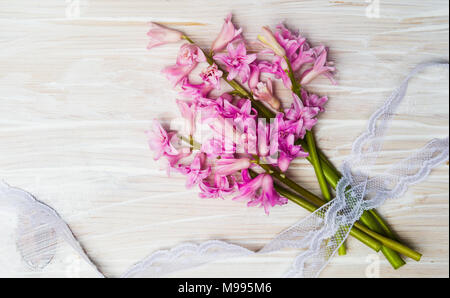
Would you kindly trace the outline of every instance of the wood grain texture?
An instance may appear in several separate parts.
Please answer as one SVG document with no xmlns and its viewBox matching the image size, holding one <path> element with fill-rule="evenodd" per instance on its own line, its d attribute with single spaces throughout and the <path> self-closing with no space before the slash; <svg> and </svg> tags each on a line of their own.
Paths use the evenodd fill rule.
<svg viewBox="0 0 450 298">
<path fill-rule="evenodd" d="M 352 141 L 364 129 L 367 119 L 417 63 L 433 60 L 449 60 L 449 3 L 445 0 L 380 1 L 379 18 L 368 18 L 366 1 L 279 1 L 265 0 L 243 1 L 205 1 L 85 0 L 64 2 L 60 0 L 16 1 L 0 0 L 0 179 L 29 191 L 56 209 L 69 224 L 90 255 L 108 276 L 118 276 L 130 266 L 155 250 L 172 247 L 184 241 L 198 242 L 210 239 L 222 239 L 254 249 L 260 248 L 277 233 L 305 216 L 307 212 L 293 204 L 273 209 L 269 217 L 257 208 L 246 208 L 244 204 L 226 200 L 200 200 L 194 190 L 186 190 L 182 177 L 175 175 L 169 179 L 160 164 L 154 162 L 146 143 L 145 131 L 153 118 L 169 119 L 176 116 L 174 100 L 176 96 L 159 70 L 173 62 L 179 46 L 171 45 L 146 51 L 146 21 L 158 21 L 184 31 L 202 46 L 208 47 L 221 27 L 223 18 L 232 10 L 236 24 L 243 28 L 247 39 L 254 40 L 262 25 L 276 25 L 280 20 L 301 31 L 314 44 L 323 43 L 330 47 L 332 59 L 336 61 L 338 86 L 332 86 L 325 80 L 316 81 L 310 89 L 329 96 L 330 101 L 316 128 L 319 145 L 337 166 L 349 152 Z M 449 277 L 449 271 L 449 180 L 447 163 L 436 169 L 426 181 L 410 189 L 402 199 L 385 203 L 380 211 L 403 240 L 425 255 L 419 263 L 412 262 L 395 272 L 380 254 L 379 273 L 380 277 Z M 394 123 L 386 157 L 380 167 L 427 142 L 430 138 L 448 135 L 448 72 L 427 71 L 414 79 L 408 92 L 407 100 L 415 103 L 414 107 L 400 110 Z M 182 272 L 176 276 L 216 276 L 279 277 L 285 271 L 295 255 L 296 251 L 283 251 L 274 254 L 221 262 Z M 348 242 L 348 255 L 334 258 L 321 277 L 365 277 L 371 262 L 377 258 L 365 247 L 351 238 Z M 319 194 L 313 170 L 306 161 L 298 160 L 288 173 L 306 187 Z M 290 102 L 288 92 L 277 85 L 278 94 L 287 106 Z M 24 276 L 50 276 L 58 273 L 22 272 Z M 79 3 L 79 14 L 67 5 Z M 0 276 L 9 276 L 4 268 L 0 266 Z"/>
</svg>

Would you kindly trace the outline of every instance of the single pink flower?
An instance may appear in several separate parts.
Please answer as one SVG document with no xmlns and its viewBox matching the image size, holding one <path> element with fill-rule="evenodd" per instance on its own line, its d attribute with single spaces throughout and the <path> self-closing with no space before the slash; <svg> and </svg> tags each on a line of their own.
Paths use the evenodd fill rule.
<svg viewBox="0 0 450 298">
<path fill-rule="evenodd" d="M 194 45 L 190 44 L 183 44 L 180 48 L 179 55 L 178 53 L 177 61 L 175 65 L 166 67 L 162 71 L 173 85 L 175 87 L 187 77 L 197 65 L 200 62 L 206 61 L 204 54 L 200 48 Z"/>
<path fill-rule="evenodd" d="M 258 64 L 259 68 L 262 73 L 270 73 L 274 75 L 278 79 L 282 79 L 283 83 L 286 88 L 291 89 L 292 85 L 291 81 L 288 75 L 285 70 L 287 70 L 288 67 L 285 60 L 279 56 L 275 56 L 272 62 L 266 61 L 262 61 Z"/>
<path fill-rule="evenodd" d="M 186 43 L 181 46 L 177 57 L 177 65 L 193 65 L 193 64 L 197 65 L 197 63 L 204 62 L 206 61 L 206 58 L 203 52 L 198 46 L 191 44 Z"/>
<path fill-rule="evenodd" d="M 238 112 L 233 115 L 234 121 L 235 124 L 240 131 L 244 132 L 247 128 L 249 126 L 254 126 L 256 123 L 256 119 L 258 115 L 256 110 L 252 108 L 251 101 L 247 99 L 243 99 L 239 101 L 237 108 L 239 109 Z"/>
<path fill-rule="evenodd" d="M 240 99 L 235 106 L 233 103 L 232 105 L 231 100 L 227 100 L 222 97 L 216 99 L 217 109 L 221 116 L 225 118 L 232 118 L 234 123 L 239 128 L 243 128 L 243 127 L 249 119 L 255 120 L 257 116 L 257 111 L 252 108 L 251 101 L 247 99 Z"/>
<path fill-rule="evenodd" d="M 274 35 L 279 44 L 284 48 L 286 52 L 286 56 L 290 59 L 292 59 L 296 53 L 300 46 L 306 43 L 306 39 L 298 34 L 298 32 L 292 32 L 287 28 L 286 28 L 284 24 L 280 23 L 280 24 L 276 26 L 276 30 Z"/>
<path fill-rule="evenodd" d="M 208 83 L 217 89 L 220 89 L 220 78 L 222 77 L 223 73 L 223 72 L 219 70 L 217 65 L 216 64 L 212 64 L 205 69 L 200 73 L 200 76 L 203 81 Z"/>
<path fill-rule="evenodd" d="M 147 49 L 150 49 L 157 46 L 162 45 L 169 43 L 172 43 L 177 42 L 181 40 L 183 35 L 181 32 L 164 27 L 152 22 L 149 23 L 150 29 L 147 34 L 150 38 L 149 45 L 148 43 Z"/>
<path fill-rule="evenodd" d="M 175 133 L 167 133 L 158 121 L 154 120 L 151 130 L 147 131 L 148 139 L 148 143 L 151 150 L 155 152 L 155 156 L 154 159 L 157 160 L 165 153 L 172 155 L 176 155 L 179 153 L 176 148 L 172 145 L 171 140 Z"/>
<path fill-rule="evenodd" d="M 306 135 L 306 130 L 311 130 L 313 126 L 317 123 L 317 119 L 313 118 L 319 113 L 320 109 L 316 107 L 305 107 L 298 96 L 293 93 L 293 102 L 291 108 L 285 111 L 285 116 L 286 120 L 290 121 L 296 125 L 296 131 L 295 133 L 297 137 L 302 138 Z"/>
<path fill-rule="evenodd" d="M 187 127 L 188 128 L 187 132 L 189 136 L 193 135 L 195 131 L 196 118 L 197 110 L 197 106 L 194 104 L 184 101 L 180 100 L 176 100 L 179 109 L 182 116 L 186 121 Z"/>
<path fill-rule="evenodd" d="M 208 94 L 212 91 L 213 87 L 209 84 L 204 83 L 198 84 L 194 84 L 190 83 L 188 77 L 184 77 L 180 83 L 182 91 L 180 93 L 183 97 L 196 101 L 201 101 L 199 102 L 208 101 L 210 100 L 206 98 Z"/>
<path fill-rule="evenodd" d="M 186 187 L 190 188 L 209 176 L 211 172 L 211 168 L 206 162 L 207 157 L 205 153 L 201 152 L 195 156 L 193 162 L 189 165 L 180 167 L 179 171 L 183 174 L 187 176 Z"/>
<path fill-rule="evenodd" d="M 162 73 L 165 74 L 166 78 L 172 83 L 173 87 L 174 87 L 180 84 L 183 80 L 183 79 L 187 77 L 195 67 L 195 65 L 174 65 L 166 67 L 162 71 Z"/>
<path fill-rule="evenodd" d="M 242 170 L 247 169 L 250 167 L 251 163 L 249 158 L 223 158 L 216 161 L 216 169 L 215 174 L 219 176 L 226 176 L 234 174 L 238 171 Z"/>
<path fill-rule="evenodd" d="M 317 58 L 316 59 L 313 67 L 303 72 L 302 77 L 300 82 L 303 86 L 309 83 L 319 76 L 323 75 L 329 79 L 334 85 L 337 82 L 333 78 L 332 74 L 335 70 L 331 62 L 327 62 L 327 57 L 328 53 L 326 47 L 321 46 L 314 49 Z"/>
<path fill-rule="evenodd" d="M 236 189 L 236 185 L 232 177 L 229 178 L 225 176 L 221 177 L 216 177 L 213 183 L 206 180 L 202 180 L 199 184 L 200 191 L 199 196 L 202 198 L 220 198 L 224 199 L 224 197 L 233 193 Z"/>
<path fill-rule="evenodd" d="M 278 127 L 277 123 L 266 123 L 264 119 L 258 119 L 258 123 L 257 132 L 258 130 L 257 139 L 258 155 L 264 158 L 266 162 L 273 163 L 277 160 L 275 160 L 279 148 L 278 137 Z"/>
<path fill-rule="evenodd" d="M 279 110 L 281 104 L 278 98 L 275 97 L 273 93 L 273 87 L 272 82 L 270 78 L 268 78 L 266 82 L 259 82 L 256 87 L 253 91 L 255 96 L 255 99 L 260 100 L 267 103 L 268 104 L 273 108 L 276 110 Z"/>
<path fill-rule="evenodd" d="M 279 24 L 275 33 L 275 37 L 279 43 L 286 51 L 286 55 L 290 61 L 292 68 L 294 72 L 300 70 L 303 65 L 314 62 L 314 51 L 310 47 L 305 38 L 301 36 L 297 33 L 293 33 L 282 24 Z"/>
<path fill-rule="evenodd" d="M 296 57 L 291 60 L 291 65 L 294 72 L 298 71 L 299 70 L 305 65 L 309 63 L 313 63 L 315 59 L 314 58 L 314 51 L 308 47 L 310 46 L 306 44 L 303 44 L 303 45 L 299 47 L 298 54 L 297 52 Z"/>
<path fill-rule="evenodd" d="M 223 142 L 224 153 L 229 154 L 236 152 L 236 143 L 238 140 L 242 140 L 242 132 L 235 127 L 234 122 L 232 118 L 226 118 L 222 116 L 219 109 L 215 106 L 202 109 L 202 122 L 210 127 L 215 134 L 215 138 L 219 139 Z"/>
<path fill-rule="evenodd" d="M 278 166 L 282 172 L 285 172 L 288 168 L 292 160 L 298 157 L 307 157 L 308 153 L 304 152 L 302 147 L 294 144 L 295 138 L 294 134 L 290 134 L 283 139 L 279 139 L 280 147 L 280 153 L 278 159 Z"/>
<path fill-rule="evenodd" d="M 242 31 L 242 29 L 237 30 L 231 22 L 232 14 L 230 13 L 225 20 L 225 22 L 218 36 L 215 40 L 212 45 L 211 50 L 216 53 L 226 48 L 229 43 L 236 40 L 240 38 L 240 35 Z"/>
<path fill-rule="evenodd" d="M 191 151 L 186 147 L 187 148 L 182 148 L 178 154 L 172 155 L 165 153 L 164 154 L 165 157 L 167 158 L 169 165 L 170 168 L 175 168 L 175 166 L 177 166 L 180 160 L 184 158 L 189 156 L 191 153 Z"/>
<path fill-rule="evenodd" d="M 250 67 L 250 74 L 248 82 L 248 87 L 249 85 L 250 90 L 254 90 L 257 86 L 260 81 L 260 70 L 257 64 L 253 63 L 249 65 Z"/>
<path fill-rule="evenodd" d="M 223 94 L 218 98 L 210 102 L 210 105 L 202 107 L 202 115 L 203 123 L 209 124 L 216 135 L 219 138 L 224 142 L 226 148 L 225 152 L 229 153 L 233 150 L 239 150 L 231 152 L 256 154 L 256 134 L 248 137 L 248 130 L 251 129 L 256 132 L 256 125 L 257 111 L 252 108 L 250 99 L 238 99 L 235 105 L 231 103 L 233 99 L 229 94 Z"/>
<path fill-rule="evenodd" d="M 252 180 L 249 176 L 247 171 L 243 171 L 242 175 L 243 183 L 239 185 L 240 194 L 232 200 L 246 199 L 250 200 L 247 205 L 250 206 L 257 206 L 264 207 L 265 213 L 269 215 L 269 208 L 278 205 L 285 205 L 288 201 L 286 198 L 282 197 L 278 194 L 274 188 L 273 181 L 272 177 L 268 174 L 261 174 Z"/>
<path fill-rule="evenodd" d="M 296 134 L 297 128 L 298 126 L 297 119 L 289 120 L 291 119 L 286 118 L 284 113 L 278 113 L 275 119 L 275 123 L 277 123 L 279 138 L 285 138 L 289 135 L 292 134 Z M 289 110 L 290 109 L 286 110 L 289 111 Z"/>
<path fill-rule="evenodd" d="M 223 143 L 221 139 L 216 138 L 212 138 L 208 140 L 203 142 L 202 143 L 201 148 L 201 152 L 203 152 L 207 154 L 208 158 L 213 159 L 215 159 L 220 156 L 223 156 L 225 151 Z"/>
<path fill-rule="evenodd" d="M 228 54 L 216 54 L 213 58 L 223 63 L 227 68 L 228 74 L 227 79 L 232 80 L 239 76 L 243 83 L 247 81 L 250 75 L 250 69 L 249 64 L 253 62 L 256 58 L 256 54 L 251 54 L 247 55 L 247 52 L 244 43 L 240 43 L 236 48 L 230 43 L 227 47 Z"/>
<path fill-rule="evenodd" d="M 263 33 L 262 35 L 258 35 L 258 40 L 262 42 L 262 44 L 274 52 L 277 56 L 283 57 L 287 54 L 286 53 L 283 47 L 280 45 L 272 32 L 269 27 L 265 26 L 263 27 L 262 28 Z"/>
<path fill-rule="evenodd" d="M 308 107 L 312 107 L 319 108 L 320 112 L 324 112 L 324 106 L 328 100 L 327 96 L 319 97 L 319 96 L 315 94 L 309 93 L 304 89 L 302 89 L 301 93 L 304 104 Z"/>
</svg>

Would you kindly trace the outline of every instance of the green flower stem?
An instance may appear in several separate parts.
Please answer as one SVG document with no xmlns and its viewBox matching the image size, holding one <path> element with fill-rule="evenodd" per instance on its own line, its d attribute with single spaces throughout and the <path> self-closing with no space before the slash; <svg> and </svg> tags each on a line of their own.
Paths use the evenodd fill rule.
<svg viewBox="0 0 450 298">
<path fill-rule="evenodd" d="M 394 240 L 397 240 L 392 232 L 387 225 L 375 210 L 365 211 L 359 220 L 369 228 L 374 231 L 390 238 Z M 341 175 L 338 171 L 329 161 L 322 152 L 319 151 L 319 156 L 322 162 L 325 177 L 332 187 L 335 189 L 339 180 L 341 179 Z M 382 252 L 395 270 L 399 268 L 406 264 L 405 262 L 397 252 L 383 245 Z M 307 144 L 303 140 L 299 140 L 296 142 L 306 148 Z M 308 161 L 312 162 L 310 156 L 307 156 Z"/>
<path fill-rule="evenodd" d="M 306 199 L 310 202 L 317 206 L 320 206 L 324 204 L 324 201 L 309 191 L 305 189 L 280 172 L 274 167 L 268 164 L 258 163 L 259 166 L 269 173 L 275 178 L 296 192 Z"/>
<path fill-rule="evenodd" d="M 316 196 L 312 193 L 302 187 L 283 174 L 279 172 L 276 168 L 272 166 L 267 164 L 263 164 L 259 163 L 260 167 L 261 167 L 269 173 L 275 178 L 311 202 L 317 206 L 323 205 L 324 201 Z M 345 246 L 341 245 L 339 248 L 338 253 L 340 255 L 345 255 L 346 251 Z M 330 198 L 326 201 L 331 201 L 331 196 Z M 341 240 L 338 235 L 338 240 Z"/>
<path fill-rule="evenodd" d="M 309 146 L 309 151 L 311 159 L 311 162 L 314 168 L 323 196 L 327 202 L 331 200 L 331 195 L 328 188 L 328 185 L 324 176 L 320 159 L 319 159 L 316 147 L 313 133 L 311 131 L 307 131 L 306 134 L 306 140 Z"/>
<path fill-rule="evenodd" d="M 395 240 L 399 240 L 389 227 L 383 220 L 376 210 L 374 209 L 369 210 L 369 212 L 370 213 L 371 213 L 373 217 L 377 220 L 384 232 L 385 236 Z"/>
<path fill-rule="evenodd" d="M 306 140 L 309 150 L 311 161 L 321 190 L 322 194 L 326 201 L 331 201 L 331 196 L 326 179 L 325 178 L 320 159 L 319 159 L 316 146 L 314 135 L 312 131 L 306 131 Z M 301 87 L 295 78 L 294 72 L 291 64 L 287 56 L 284 56 L 284 60 L 286 61 L 288 68 L 287 73 L 290 79 L 292 87 L 292 91 L 302 100 L 301 91 Z M 339 248 L 338 255 L 346 255 L 346 250 L 344 242 Z"/>
<path fill-rule="evenodd" d="M 296 194 L 274 183 L 275 190 L 282 196 L 288 199 L 298 205 L 311 212 L 316 211 L 319 207 L 315 205 Z M 377 252 L 382 248 L 382 243 L 366 233 L 355 227 L 350 230 L 350 235 Z M 249 170 L 250 175 L 254 178 L 258 175 L 255 171 Z M 321 202 L 322 206 L 325 203 Z"/>
<path fill-rule="evenodd" d="M 327 203 L 321 199 L 300 186 L 293 181 L 288 178 L 281 173 L 274 167 L 267 164 L 257 163 L 262 168 L 268 173 L 288 187 L 297 192 L 302 196 L 307 199 L 309 204 L 320 207 Z M 366 227 L 364 223 L 356 222 L 355 227 L 374 238 L 381 242 L 386 249 L 401 253 L 419 262 L 421 254 L 394 240 L 381 235 L 377 232 L 372 231 L 370 228 Z M 391 254 L 384 255 L 387 257 L 391 257 Z M 398 261 L 393 264 L 399 265 Z M 405 262 L 401 260 L 401 262 Z"/>
<path fill-rule="evenodd" d="M 350 231 L 350 235 L 351 235 L 376 251 L 382 250 L 384 246 L 391 249 L 403 254 L 406 256 L 418 261 L 421 259 L 421 254 L 409 248 L 404 245 L 386 237 L 374 232 L 361 223 L 356 222 Z M 320 206 L 317 206 L 297 195 L 275 184 L 275 188 L 278 193 L 283 196 L 302 207 L 311 212 L 315 211 L 321 206 L 326 203 L 317 198 L 319 203 L 320 201 Z M 258 174 L 250 170 L 250 174 L 253 178 Z M 374 241 L 374 239 L 379 241 Z M 270 171 L 272 170 L 268 169 Z"/>
<path fill-rule="evenodd" d="M 188 145 L 190 146 L 191 150 L 200 150 L 201 148 L 201 144 L 195 141 L 191 135 L 189 138 L 187 138 L 181 135 L 178 135 L 179 138 Z"/>
<path fill-rule="evenodd" d="M 306 138 L 307 146 L 309 150 L 309 155 L 311 159 L 311 162 L 315 171 L 322 194 L 326 201 L 330 201 L 331 197 L 325 177 L 322 168 L 321 162 L 318 156 L 317 150 L 313 133 L 312 131 L 306 131 Z M 292 91 L 298 96 L 300 100 L 302 100 L 301 93 L 301 87 L 295 78 L 290 61 L 285 55 L 284 58 L 288 66 L 288 70 L 287 73 L 291 81 Z"/>
<path fill-rule="evenodd" d="M 380 241 L 383 245 L 404 255 L 416 261 L 420 261 L 422 255 L 419 253 L 396 241 L 381 235 L 371 230 L 364 225 L 358 222 L 356 222 L 354 226 L 374 238 Z"/>
<path fill-rule="evenodd" d="M 394 240 L 397 240 L 394 234 L 378 213 L 374 210 L 370 210 L 365 212 L 364 212 L 360 219 L 367 227 L 374 231 L 390 238 Z M 406 264 L 404 260 L 400 256 L 397 252 L 387 247 L 383 246 L 382 252 L 386 257 L 395 270 Z M 327 165 L 324 168 L 325 173 L 329 172 L 327 179 L 331 185 L 335 188 L 337 184 L 341 177 L 341 174 L 334 168 L 326 157 L 320 152 L 322 159 L 328 161 L 323 163 Z"/>
<path fill-rule="evenodd" d="M 355 227 L 351 227 L 353 228 L 349 231 L 350 235 L 377 252 L 383 247 L 382 243 Z M 311 212 L 313 212 L 319 208 L 317 207 L 307 201 L 303 200 L 297 195 L 275 184 L 274 186 L 277 192 L 282 196 L 287 198 L 293 202 Z"/>
</svg>

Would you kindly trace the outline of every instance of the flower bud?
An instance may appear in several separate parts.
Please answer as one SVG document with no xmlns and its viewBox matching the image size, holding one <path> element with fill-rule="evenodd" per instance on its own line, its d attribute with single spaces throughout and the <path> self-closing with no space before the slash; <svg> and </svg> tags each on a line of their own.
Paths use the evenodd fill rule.
<svg viewBox="0 0 450 298">
<path fill-rule="evenodd" d="M 225 22 L 221 30 L 221 31 L 213 43 L 211 49 L 214 53 L 216 53 L 222 50 L 227 47 L 228 44 L 233 41 L 240 38 L 240 35 L 242 31 L 242 29 L 236 29 L 231 21 L 232 16 L 231 12 L 225 20 Z"/>
<path fill-rule="evenodd" d="M 183 35 L 181 32 L 164 27 L 150 21 L 149 26 L 150 24 L 150 29 L 147 34 L 150 38 L 149 45 L 148 43 L 147 49 L 151 49 L 151 48 L 169 43 L 172 43 L 177 42 L 181 40 Z"/>
<path fill-rule="evenodd" d="M 258 35 L 258 40 L 262 42 L 265 46 L 273 51 L 277 55 L 281 57 L 285 57 L 286 53 L 284 49 L 277 41 L 271 30 L 266 26 L 265 26 L 263 27 L 262 28 L 263 33 L 262 35 Z"/>
</svg>

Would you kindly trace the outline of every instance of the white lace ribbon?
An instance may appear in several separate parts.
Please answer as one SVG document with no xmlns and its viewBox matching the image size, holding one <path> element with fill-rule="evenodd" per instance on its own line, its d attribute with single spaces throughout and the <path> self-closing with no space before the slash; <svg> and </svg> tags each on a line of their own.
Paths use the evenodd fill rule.
<svg viewBox="0 0 450 298">
<path fill-rule="evenodd" d="M 29 193 L 23 190 L 17 188 L 11 187 L 5 183 L 0 181 L 0 211 L 8 211 L 17 215 L 16 245 L 25 263 L 33 270 L 40 270 L 47 266 L 55 256 L 58 242 L 62 240 L 69 244 L 85 262 L 95 269 L 99 276 L 104 276 L 98 269 L 85 252 L 81 245 L 76 239 L 66 222 L 62 219 L 54 209 L 43 203 L 37 200 Z"/>
<path fill-rule="evenodd" d="M 387 198 L 393 199 L 401 197 L 410 185 L 417 183 L 426 178 L 432 169 L 449 158 L 449 138 L 434 139 L 412 155 L 394 164 L 382 174 L 374 174 L 369 172 L 370 167 L 374 164 L 381 149 L 383 137 L 395 112 L 405 95 L 410 79 L 425 68 L 435 66 L 448 68 L 448 63 L 426 63 L 416 67 L 378 110 L 371 116 L 366 131 L 354 142 L 351 154 L 344 162 L 341 168 L 343 176 L 337 186 L 335 199 L 281 233 L 259 251 L 255 252 L 240 246 L 217 240 L 209 241 L 199 244 L 182 244 L 174 248 L 155 252 L 128 270 L 122 277 L 158 277 L 166 274 L 201 265 L 220 259 L 243 256 L 259 253 L 268 253 L 288 247 L 305 249 L 302 253 L 296 257 L 285 277 L 317 277 L 346 238 L 355 222 L 359 219 L 363 212 L 382 205 Z M 103 276 L 86 254 L 66 224 L 52 208 L 38 201 L 29 193 L 0 183 L 0 205 L 1 209 L 13 207 L 22 215 L 18 231 L 17 246 L 26 262 L 34 268 L 43 268 L 52 260 L 58 239 L 62 239 L 70 244 L 87 263 L 97 270 L 98 274 Z"/>
</svg>

